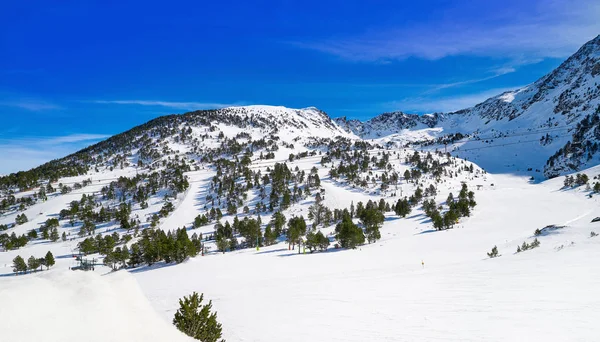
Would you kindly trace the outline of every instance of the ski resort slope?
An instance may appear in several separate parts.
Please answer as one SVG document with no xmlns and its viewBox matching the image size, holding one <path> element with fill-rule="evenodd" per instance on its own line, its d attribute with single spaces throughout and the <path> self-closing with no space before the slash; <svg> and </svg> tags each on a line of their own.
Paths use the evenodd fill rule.
<svg viewBox="0 0 600 342">
<path fill-rule="evenodd" d="M 213 242 L 206 242 L 209 252 L 178 264 L 157 264 L 113 272 L 107 267 L 98 265 L 93 273 L 67 271 L 76 264 L 72 254 L 81 238 L 77 235 L 80 223 L 72 226 L 64 219 L 59 229 L 69 234 L 67 241 L 32 240 L 26 247 L 0 253 L 0 341 L 80 341 L 84 335 L 90 341 L 170 341 L 187 340 L 171 324 L 179 299 L 196 291 L 212 302 L 227 341 L 529 341 L 594 341 L 599 334 L 600 280 L 600 237 L 590 238 L 590 231 L 600 232 L 600 223 L 589 222 L 600 213 L 598 198 L 583 186 L 563 190 L 563 177 L 537 183 L 511 173 L 489 174 L 474 165 L 474 172 L 456 172 L 471 163 L 453 158 L 448 175 L 437 186 L 436 204 L 443 203 L 451 191 L 456 197 L 464 180 L 475 193 L 477 204 L 470 217 L 461 218 L 453 230 L 435 231 L 419 205 L 405 219 L 388 212 L 379 241 L 351 250 L 334 249 L 333 243 L 326 253 L 300 254 L 283 242 L 267 247 L 242 249 L 224 254 L 217 252 Z M 321 156 L 315 155 L 288 162 L 289 168 L 310 172 L 315 166 L 321 180 L 323 203 L 334 210 L 382 198 L 391 203 L 414 192 L 415 185 L 404 180 L 382 193 L 377 183 L 358 188 L 328 175 L 329 167 L 320 163 Z M 206 194 L 216 170 L 203 164 L 197 171 L 187 172 L 190 188 L 173 199 L 175 210 L 160 222 L 159 228 L 167 231 L 186 226 L 191 233 L 213 234 L 214 223 L 190 230 L 194 217 L 206 211 Z M 68 184 L 90 177 L 93 184 L 68 194 L 55 195 L 24 210 L 30 221 L 10 229 L 21 235 L 38 226 L 85 193 L 97 193 L 118 176 L 136 174 L 133 168 L 118 170 L 59 180 Z M 41 257 L 50 249 L 56 258 L 56 265 L 48 271 L 13 276 L 11 264 L 15 255 Z M 150 198 L 147 210 L 135 205 L 132 214 L 147 225 L 147 218 L 164 205 L 161 192 Z M 547 231 L 538 237 L 541 247 L 516 254 L 517 245 L 534 240 L 534 231 L 551 224 L 565 227 Z M 403 161 L 413 150 L 389 150 L 392 168 L 401 175 L 410 166 Z M 314 193 L 283 212 L 288 219 L 294 215 L 307 215 L 308 207 L 314 203 Z M 250 167 L 265 172 L 288 157 L 279 151 L 273 160 L 255 160 Z M 125 233 L 115 221 L 98 227 L 98 234 Z M 253 189 L 244 204 L 254 209 L 259 194 Z M 593 183 L 600 174 L 600 167 L 584 170 Z M 0 217 L 0 223 L 13 223 L 19 210 Z M 485 254 L 497 245 L 501 256 L 490 260 Z M 425 188 L 433 179 L 426 173 L 419 182 Z M 329 236 L 335 227 L 319 228 Z M 271 214 L 262 215 L 263 229 Z M 239 211 L 238 217 L 257 216 Z M 449 158 L 435 155 L 442 163 Z M 102 203 L 117 206 L 117 200 Z M 226 214 L 221 222 L 234 219 Z M 368 153 L 373 156 L 382 151 L 374 150 Z M 368 173 L 381 174 L 375 168 Z"/>
<path fill-rule="evenodd" d="M 557 341 L 592 341 L 599 335 L 600 279 L 600 238 L 589 238 L 591 230 L 600 231 L 599 223 L 590 223 L 591 219 L 600 214 L 596 197 L 588 199 L 584 190 L 561 190 L 562 178 L 531 185 L 524 178 L 505 175 L 494 175 L 495 186 L 475 192 L 478 205 L 470 218 L 463 219 L 455 229 L 437 232 L 419 210 L 405 219 L 389 216 L 381 230 L 382 240 L 355 250 L 338 250 L 331 248 L 327 253 L 299 254 L 283 242 L 260 250 L 248 249 L 223 254 L 213 253 L 191 259 L 181 265 L 135 270 L 134 275 L 151 304 L 168 322 L 177 308 L 177 299 L 194 291 L 203 292 L 206 299 L 212 299 L 227 341 L 526 341 L 536 340 Z M 538 237 L 542 245 L 538 248 L 515 254 L 517 245 L 532 241 L 534 230 L 550 224 L 566 225 L 561 229 Z M 343 202 L 348 190 L 329 187 L 325 196 Z M 502 257 L 489 260 L 486 255 L 495 244 Z"/>
<path fill-rule="evenodd" d="M 50 342 L 75 341 L 158 341 L 189 342 L 193 340 L 177 330 L 154 311 L 140 290 L 134 278 L 126 272 L 119 272 L 103 276 L 94 272 L 75 272 L 64 269 L 56 269 L 42 272 L 24 277 L 9 277 L 1 280 L 0 295 L 0 341 L 21 342 L 41 341 Z"/>
</svg>

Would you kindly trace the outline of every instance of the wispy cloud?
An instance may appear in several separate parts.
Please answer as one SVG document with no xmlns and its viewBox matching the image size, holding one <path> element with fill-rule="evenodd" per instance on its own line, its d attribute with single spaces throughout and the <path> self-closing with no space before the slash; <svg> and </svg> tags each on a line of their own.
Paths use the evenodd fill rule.
<svg viewBox="0 0 600 342">
<path fill-rule="evenodd" d="M 456 19 L 461 13 L 448 13 L 447 19 L 434 23 L 423 23 L 401 28 L 371 29 L 363 35 L 306 42 L 296 42 L 292 44 L 302 48 L 311 49 L 338 56 L 347 60 L 377 62 L 388 60 L 399 60 L 412 57 L 434 60 L 450 56 L 465 55 L 508 58 L 525 64 L 532 59 L 552 57 L 562 58 L 571 54 L 582 44 L 600 33 L 600 2 L 588 0 L 578 1 L 555 0 L 553 1 L 538 1 L 526 11 L 524 7 L 509 16 L 497 19 L 491 11 L 479 11 L 476 17 Z"/>
<path fill-rule="evenodd" d="M 4 163 L 0 163 L 0 174 L 6 174 L 32 168 L 54 159 L 60 158 L 77 151 L 91 144 L 99 141 L 110 136 L 103 134 L 72 134 L 61 136 L 39 137 L 0 138 L 0 154 Z"/>
<path fill-rule="evenodd" d="M 432 98 L 434 97 L 421 97 L 409 98 L 397 101 L 392 101 L 382 104 L 382 108 L 387 111 L 399 110 L 407 112 L 429 113 L 438 112 L 450 112 L 471 107 L 484 101 L 491 97 L 495 96 L 507 91 L 516 90 L 523 87 L 521 86 L 514 86 L 516 87 L 502 88 L 496 88 L 481 92 L 455 96 Z"/>
<path fill-rule="evenodd" d="M 94 100 L 93 103 L 104 104 L 136 105 L 147 106 L 155 106 L 186 110 L 194 110 L 207 109 L 222 108 L 241 105 L 240 103 L 234 104 L 215 103 L 195 102 L 172 102 L 168 101 L 146 100 Z"/>
<path fill-rule="evenodd" d="M 478 83 L 490 80 L 516 71 L 515 67 L 504 66 L 506 67 L 501 67 L 495 68 L 491 70 L 492 75 L 485 77 L 477 78 L 460 81 L 448 83 L 434 85 L 425 93 L 434 93 L 441 90 L 456 87 L 472 84 Z"/>
<path fill-rule="evenodd" d="M 73 134 L 69 135 L 56 137 L 53 137 L 45 139 L 45 143 L 54 144 L 73 143 L 91 141 L 95 141 L 103 139 L 110 137 L 110 135 L 102 134 Z"/>
<path fill-rule="evenodd" d="M 27 110 L 31 111 L 35 111 L 54 110 L 62 109 L 64 108 L 56 104 L 41 100 L 35 99 L 19 99 L 15 100 L 0 100 L 0 106 L 4 106 L 18 108 Z"/>
</svg>

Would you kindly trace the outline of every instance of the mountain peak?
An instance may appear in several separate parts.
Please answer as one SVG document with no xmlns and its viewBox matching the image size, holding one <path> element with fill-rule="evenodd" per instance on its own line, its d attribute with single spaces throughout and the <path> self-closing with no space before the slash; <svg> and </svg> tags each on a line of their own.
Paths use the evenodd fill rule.
<svg viewBox="0 0 600 342">
<path fill-rule="evenodd" d="M 430 144 L 436 141 L 449 141 L 458 135 L 470 137 L 456 146 L 461 149 L 456 151 L 488 169 L 495 170 L 499 159 L 493 156 L 500 151 L 506 156 L 511 156 L 512 161 L 528 168 L 543 169 L 549 177 L 578 170 L 584 167 L 600 162 L 600 74 L 600 35 L 586 43 L 554 70 L 530 85 L 492 97 L 472 107 L 450 113 L 437 113 L 430 115 L 407 114 L 400 111 L 383 113 L 365 122 L 336 119 L 341 127 L 366 139 L 386 138 L 388 142 L 398 142 L 404 146 L 408 141 Z M 481 153 L 480 148 L 498 147 L 488 151 L 496 153 Z"/>
</svg>

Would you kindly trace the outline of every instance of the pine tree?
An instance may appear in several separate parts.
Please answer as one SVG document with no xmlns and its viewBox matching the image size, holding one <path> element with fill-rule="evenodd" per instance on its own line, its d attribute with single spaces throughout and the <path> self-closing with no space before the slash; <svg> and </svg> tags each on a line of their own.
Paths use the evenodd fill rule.
<svg viewBox="0 0 600 342">
<path fill-rule="evenodd" d="M 35 229 L 31 229 L 33 230 L 30 230 L 27 234 L 28 239 L 32 240 L 37 238 L 38 236 L 37 231 Z"/>
<path fill-rule="evenodd" d="M 313 253 L 318 247 L 318 241 L 315 233 L 311 231 L 306 236 L 306 246 L 310 251 L 310 253 Z"/>
<path fill-rule="evenodd" d="M 174 316 L 173 323 L 179 330 L 195 339 L 205 342 L 215 342 L 219 341 L 223 342 L 222 335 L 222 325 L 217 322 L 217 313 L 211 313 L 212 305 L 212 301 L 205 305 L 202 305 L 203 298 L 203 294 L 199 296 L 196 292 L 189 296 L 185 296 L 179 300 L 180 307 Z"/>
<path fill-rule="evenodd" d="M 373 208 L 369 208 L 362 211 L 360 217 L 359 217 L 362 223 L 365 227 L 365 230 L 369 243 L 375 242 L 382 237 L 379 230 L 383 223 L 385 219 L 383 213 L 378 210 Z"/>
<path fill-rule="evenodd" d="M 362 230 L 352 222 L 350 216 L 346 215 L 342 218 L 342 222 L 337 224 L 335 230 L 336 234 L 336 238 L 340 244 L 344 248 L 349 248 L 353 249 L 357 246 L 364 243 L 365 238 Z"/>
<path fill-rule="evenodd" d="M 51 233 L 50 235 L 50 239 L 53 243 L 54 242 L 58 241 L 60 237 L 58 231 L 57 227 L 53 228 Z"/>
<path fill-rule="evenodd" d="M 135 243 L 131 245 L 131 252 L 129 262 L 129 266 L 134 267 L 135 267 L 143 262 L 143 255 L 141 251 L 140 247 L 138 243 Z"/>
<path fill-rule="evenodd" d="M 130 253 L 128 248 L 127 245 L 124 245 L 124 246 L 121 250 L 120 258 L 119 259 L 122 264 L 122 267 L 126 267 L 127 266 L 127 262 L 130 258 Z"/>
<path fill-rule="evenodd" d="M 45 257 L 45 265 L 47 268 L 48 270 L 51 266 L 55 265 L 55 260 L 53 254 L 49 251 L 48 251 Z"/>
<path fill-rule="evenodd" d="M 218 250 L 222 252 L 224 255 L 225 251 L 229 248 L 229 241 L 225 236 L 218 234 L 217 235 L 216 240 L 215 242 Z"/>
<path fill-rule="evenodd" d="M 13 272 L 15 272 L 17 274 L 21 272 L 26 272 L 27 270 L 27 264 L 26 264 L 24 259 L 21 256 L 17 255 L 13 260 Z"/>
<path fill-rule="evenodd" d="M 282 234 L 282 232 L 283 228 L 286 223 L 286 218 L 282 213 L 278 211 L 273 214 L 271 218 L 271 222 L 273 226 L 273 231 L 276 236 L 277 237 Z"/>
<path fill-rule="evenodd" d="M 487 253 L 488 257 L 490 258 L 494 258 L 499 256 L 498 250 L 496 245 L 492 249 L 492 251 Z"/>
<path fill-rule="evenodd" d="M 407 199 L 405 198 L 403 199 L 399 199 L 396 204 L 394 208 L 395 214 L 402 217 L 406 217 L 411 211 L 411 207 Z"/>
<path fill-rule="evenodd" d="M 277 238 L 277 237 L 271 227 L 271 225 L 270 223 L 266 226 L 264 234 L 265 244 L 266 245 L 268 246 L 274 244 Z"/>
<path fill-rule="evenodd" d="M 39 261 L 38 259 L 31 255 L 27 262 L 27 266 L 30 271 L 35 271 L 40 266 Z"/>
<path fill-rule="evenodd" d="M 303 216 L 295 217 L 291 218 L 288 222 L 288 232 L 287 236 L 288 244 L 294 249 L 296 243 L 300 244 L 302 236 L 306 234 L 307 226 Z"/>
<path fill-rule="evenodd" d="M 319 248 L 321 251 L 325 251 L 328 247 L 330 243 L 329 238 L 325 237 L 321 231 L 318 231 L 316 235 L 316 239 L 318 243 Z"/>
</svg>

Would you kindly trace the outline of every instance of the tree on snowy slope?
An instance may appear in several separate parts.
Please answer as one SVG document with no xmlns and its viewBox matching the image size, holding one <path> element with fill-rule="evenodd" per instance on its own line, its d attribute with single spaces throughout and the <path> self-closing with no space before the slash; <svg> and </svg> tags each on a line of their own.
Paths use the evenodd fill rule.
<svg viewBox="0 0 600 342">
<path fill-rule="evenodd" d="M 405 198 L 403 199 L 399 199 L 396 204 L 394 208 L 395 214 L 402 217 L 406 217 L 411 211 L 411 207 L 407 199 Z"/>
<path fill-rule="evenodd" d="M 336 234 L 336 238 L 340 244 L 344 248 L 350 248 L 354 249 L 357 246 L 364 243 L 365 239 L 363 232 L 358 226 L 353 223 L 349 215 L 344 215 L 341 222 L 337 224 L 335 230 Z"/>
<path fill-rule="evenodd" d="M 273 230 L 274 234 L 277 237 L 281 235 L 284 227 L 286 223 L 286 217 L 279 211 L 273 214 L 271 218 L 271 223 L 273 226 Z"/>
<path fill-rule="evenodd" d="M 379 230 L 383 223 L 385 218 L 382 212 L 376 209 L 372 208 L 367 208 L 362 211 L 359 217 L 362 223 L 365 227 L 365 231 L 367 236 L 367 240 L 371 243 L 376 241 L 382 237 Z"/>
<path fill-rule="evenodd" d="M 316 232 L 318 233 L 310 232 L 308 233 L 306 237 L 306 245 L 309 249 L 311 253 L 319 248 L 321 251 L 325 251 L 329 245 L 329 240 L 326 236 L 325 237 L 321 231 Z"/>
<path fill-rule="evenodd" d="M 22 272 L 26 273 L 27 269 L 27 265 L 25 261 L 21 256 L 17 255 L 13 260 L 13 272 L 15 272 L 17 274 Z"/>
<path fill-rule="evenodd" d="M 223 253 L 229 248 L 229 239 L 231 238 L 232 232 L 231 234 L 231 229 L 226 229 L 224 225 L 219 222 L 218 221 L 216 225 L 215 223 L 215 242 L 218 249 L 220 251 Z"/>
<path fill-rule="evenodd" d="M 288 223 L 287 239 L 288 243 L 293 250 L 295 248 L 295 244 L 300 244 L 302 236 L 306 234 L 307 226 L 303 216 L 298 217 L 294 217 L 289 220 Z"/>
<path fill-rule="evenodd" d="M 325 206 L 321 203 L 317 201 L 317 202 L 309 207 L 308 219 L 313 221 L 313 229 L 320 225 L 328 226 L 332 218 L 332 213 L 330 209 Z"/>
<path fill-rule="evenodd" d="M 189 296 L 185 296 L 179 300 L 180 307 L 174 315 L 173 323 L 180 331 L 193 338 L 205 342 L 214 342 L 218 341 L 222 342 L 226 341 L 222 338 L 222 325 L 217 320 L 217 314 L 211 312 L 212 306 L 212 301 L 205 305 L 202 305 L 203 295 L 198 296 L 198 293 L 194 292 Z"/>
<path fill-rule="evenodd" d="M 34 256 L 30 256 L 30 257 L 27 262 L 27 266 L 30 271 L 36 271 L 39 266 L 40 266 L 40 262 L 39 259 L 35 258 Z"/>
</svg>

